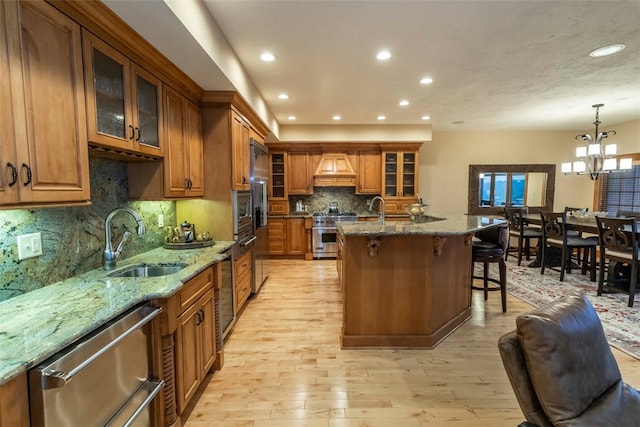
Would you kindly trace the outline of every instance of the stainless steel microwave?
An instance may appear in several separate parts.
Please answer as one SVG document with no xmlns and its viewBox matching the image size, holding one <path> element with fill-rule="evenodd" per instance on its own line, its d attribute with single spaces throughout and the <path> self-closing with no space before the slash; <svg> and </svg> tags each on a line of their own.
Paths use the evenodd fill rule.
<svg viewBox="0 0 640 427">
<path fill-rule="evenodd" d="M 234 233 L 236 236 L 243 231 L 246 233 L 248 227 L 251 231 L 253 227 L 252 211 L 251 196 L 251 191 L 233 191 L 233 204 L 234 226 Z"/>
</svg>

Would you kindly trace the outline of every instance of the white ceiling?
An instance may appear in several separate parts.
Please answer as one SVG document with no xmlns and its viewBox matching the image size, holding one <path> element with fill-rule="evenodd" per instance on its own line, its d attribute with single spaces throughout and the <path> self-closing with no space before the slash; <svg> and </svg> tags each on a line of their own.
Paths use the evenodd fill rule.
<svg viewBox="0 0 640 427">
<path fill-rule="evenodd" d="M 201 14 L 208 12 L 219 27 L 251 81 L 280 125 L 333 124 L 332 115 L 342 115 L 341 124 L 381 124 L 376 118 L 380 113 L 387 117 L 385 124 L 415 125 L 430 123 L 434 130 L 593 130 L 594 104 L 605 103 L 599 114 L 605 131 L 609 125 L 640 118 L 640 1 L 533 0 L 475 1 L 447 0 L 324 0 L 105 0 L 106 4 L 206 90 L 228 90 L 234 88 L 227 64 L 216 64 L 204 50 L 202 42 L 170 10 L 179 4 Z M 588 54 L 592 49 L 612 43 L 625 43 L 626 49 L 612 56 L 592 59 Z M 375 59 L 376 51 L 389 48 L 393 57 L 383 64 Z M 263 63 L 258 57 L 263 50 L 270 50 L 278 57 L 274 63 Z M 419 86 L 419 78 L 428 75 L 435 80 L 430 86 Z M 409 99 L 409 107 L 398 107 L 399 99 Z M 291 97 L 284 102 L 276 97 L 282 91 Z M 424 114 L 432 117 L 427 123 L 420 119 Z M 286 119 L 291 114 L 298 118 L 292 123 Z"/>
</svg>

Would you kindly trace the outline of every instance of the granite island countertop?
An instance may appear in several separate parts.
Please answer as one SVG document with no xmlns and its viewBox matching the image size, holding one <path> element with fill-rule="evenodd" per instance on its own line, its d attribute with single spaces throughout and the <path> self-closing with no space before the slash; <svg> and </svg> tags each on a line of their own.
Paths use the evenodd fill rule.
<svg viewBox="0 0 640 427">
<path fill-rule="evenodd" d="M 117 269 L 136 263 L 184 263 L 189 264 L 177 273 L 159 277 L 139 278 L 122 278 L 108 277 L 107 272 L 101 268 L 90 271 L 7 300 L 0 303 L 0 385 L 29 369 L 133 306 L 148 300 L 170 297 L 182 288 L 183 283 L 214 263 L 224 259 L 223 252 L 233 246 L 234 242 L 220 241 L 209 247 L 199 249 L 177 250 L 159 248 L 118 261 Z"/>
<path fill-rule="evenodd" d="M 435 213 L 427 215 L 427 222 L 421 223 L 416 223 L 408 221 L 389 221 L 382 225 L 375 222 L 342 222 L 338 223 L 338 231 L 345 236 L 391 236 L 414 235 L 462 235 L 477 231 L 484 228 L 506 223 L 506 220 L 502 218 L 489 216 L 478 216 L 455 213 Z"/>
</svg>

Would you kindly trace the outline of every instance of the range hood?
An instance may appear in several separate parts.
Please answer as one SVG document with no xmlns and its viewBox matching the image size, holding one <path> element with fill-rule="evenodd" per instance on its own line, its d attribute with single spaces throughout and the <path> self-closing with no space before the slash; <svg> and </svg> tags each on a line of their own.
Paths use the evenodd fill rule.
<svg viewBox="0 0 640 427">
<path fill-rule="evenodd" d="M 356 175 L 347 155 L 336 153 L 324 153 L 321 158 L 317 168 L 314 174 L 314 186 L 355 186 L 355 179 Z"/>
</svg>

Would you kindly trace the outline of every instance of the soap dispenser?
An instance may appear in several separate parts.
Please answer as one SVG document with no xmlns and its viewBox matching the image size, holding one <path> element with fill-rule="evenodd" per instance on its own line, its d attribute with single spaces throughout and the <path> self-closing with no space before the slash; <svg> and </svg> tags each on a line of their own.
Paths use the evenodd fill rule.
<svg viewBox="0 0 640 427">
<path fill-rule="evenodd" d="M 296 203 L 296 212 L 302 212 L 303 210 L 303 204 L 301 200 L 298 200 Z"/>
</svg>

